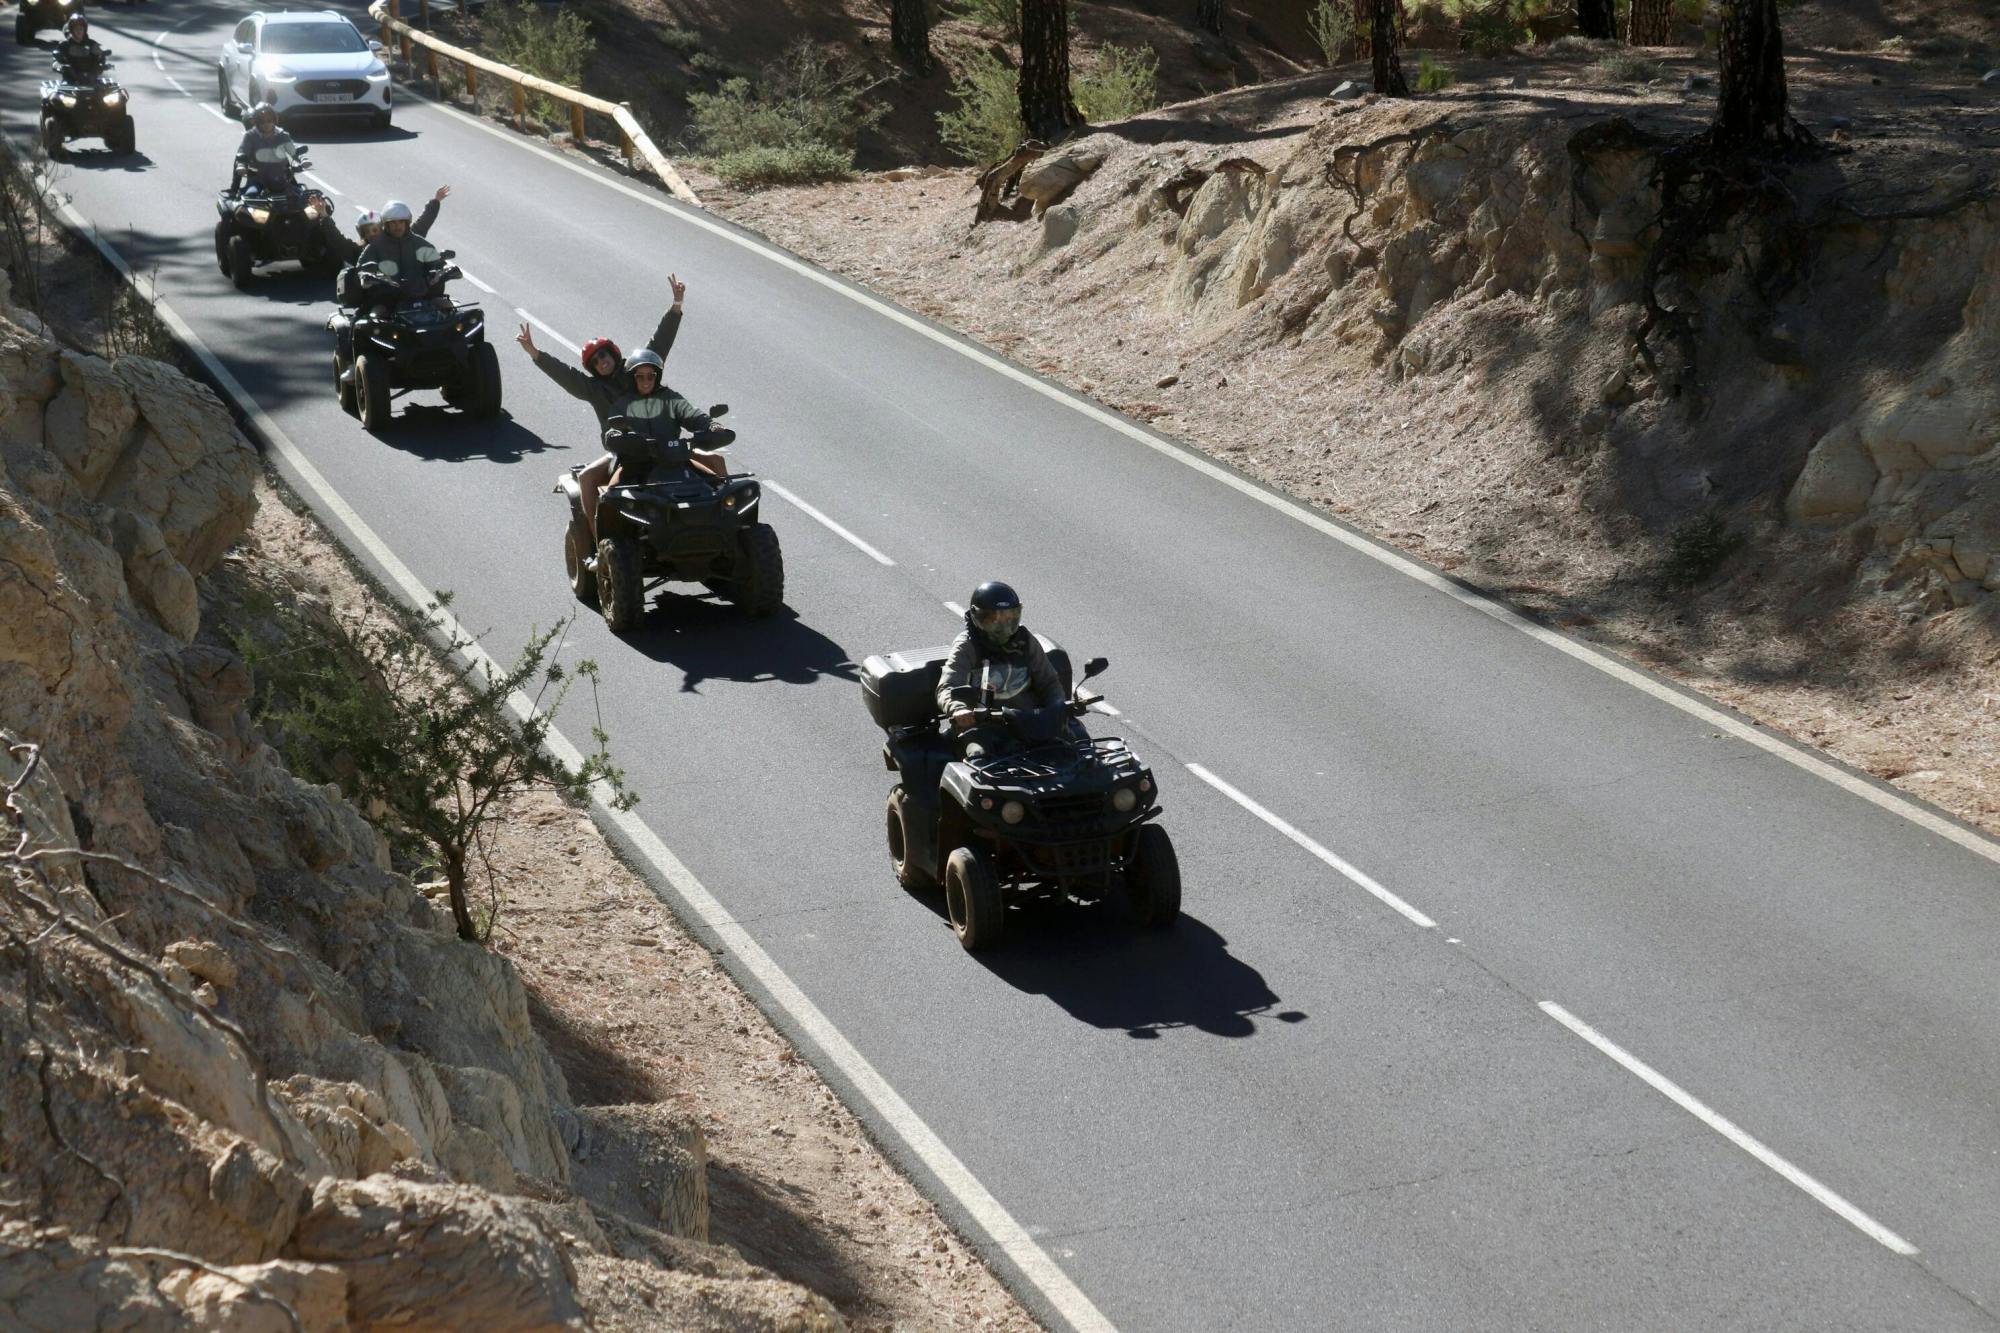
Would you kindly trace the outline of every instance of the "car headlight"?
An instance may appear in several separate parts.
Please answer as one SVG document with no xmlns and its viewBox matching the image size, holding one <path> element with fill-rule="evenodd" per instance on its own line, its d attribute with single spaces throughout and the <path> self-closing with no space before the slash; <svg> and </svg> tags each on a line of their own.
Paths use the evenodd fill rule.
<svg viewBox="0 0 2000 1333">
<path fill-rule="evenodd" d="M 1011 825 L 1020 823 L 1025 818 L 1026 808 L 1020 800 L 1009 800 L 1001 808 L 1000 814 L 1003 821 Z"/>
<path fill-rule="evenodd" d="M 1121 787 L 1114 792 L 1112 798 L 1112 806 L 1118 813 L 1126 813 L 1132 811 L 1138 803 L 1138 794 L 1132 787 Z"/>
<path fill-rule="evenodd" d="M 284 84 L 296 82 L 299 75 L 289 70 L 282 68 L 273 68 L 265 71 L 263 77 L 267 82 Z"/>
<path fill-rule="evenodd" d="M 383 66 L 379 64 L 374 68 L 368 71 L 365 77 L 372 82 L 386 82 L 390 77 L 389 71 Z"/>
<path fill-rule="evenodd" d="M 252 207 L 246 210 L 251 221 L 260 226 L 265 225 L 270 221 L 271 211 L 268 207 Z"/>
</svg>

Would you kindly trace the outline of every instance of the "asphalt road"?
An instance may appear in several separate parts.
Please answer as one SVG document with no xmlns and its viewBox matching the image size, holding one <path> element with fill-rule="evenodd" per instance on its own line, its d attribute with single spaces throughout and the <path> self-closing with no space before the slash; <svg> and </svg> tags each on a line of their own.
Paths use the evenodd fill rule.
<svg viewBox="0 0 2000 1333">
<path fill-rule="evenodd" d="M 1108 1319 L 1125 1329 L 1482 1328 L 1990 1328 L 2000 1307 L 2000 872 L 1992 858 L 1695 713 L 1556 648 L 1033 384 L 653 199 L 440 109 L 405 103 L 388 135 L 297 130 L 343 208 L 455 186 L 433 237 L 484 284 L 495 336 L 526 310 L 568 339 L 642 339 L 666 303 L 669 270 L 691 285 L 668 379 L 698 402 L 732 402 L 736 465 L 758 470 L 877 550 L 886 563 L 786 502 L 766 501 L 786 547 L 791 615 L 753 624 L 708 601 L 667 595 L 645 631 L 622 643 L 585 617 L 570 642 L 603 666 L 608 724 L 649 826 Z M 212 113 L 215 51 L 239 8 L 195 4 L 92 11 L 133 93 L 142 161 L 77 160 L 59 187 L 175 308 L 393 553 L 502 651 L 568 610 L 555 473 L 596 453 L 589 416 L 502 343 L 509 419 L 489 431 L 441 410 L 412 411 L 381 441 L 340 412 L 330 391 L 323 282 L 274 276 L 239 294 L 215 270 L 212 200 L 239 131 Z M 1114 665 L 1103 681 L 1123 733 L 1156 768 L 1186 878 L 1186 917 L 1171 936 L 1137 938 L 1091 912 L 1044 912 L 1016 922 L 1005 952 L 964 955 L 932 902 L 897 890 L 880 841 L 885 775 L 852 665 L 868 653 L 945 641 L 955 601 L 988 576 L 1022 589 L 1033 628 Z M 4 124 L 21 137 L 43 56 L 8 48 Z M 1562 1023 L 1546 1002 L 1656 1071 L 1652 1084 Z M 1001 1255 L 1001 1269 L 1045 1318 L 1059 1305 Z M 978 1241 L 977 1219 L 920 1167 Z M 895 1125 L 868 1113 L 893 1150 L 912 1161 Z"/>
</svg>

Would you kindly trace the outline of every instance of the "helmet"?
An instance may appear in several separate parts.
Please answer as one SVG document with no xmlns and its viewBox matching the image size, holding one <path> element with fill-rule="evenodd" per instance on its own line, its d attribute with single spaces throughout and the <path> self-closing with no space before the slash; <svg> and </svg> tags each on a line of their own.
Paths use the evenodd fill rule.
<svg viewBox="0 0 2000 1333">
<path fill-rule="evenodd" d="M 616 363 L 622 364 L 623 356 L 617 344 L 607 337 L 599 337 L 586 342 L 581 351 L 581 362 L 585 369 L 594 373 L 593 364 L 599 354 L 603 352 L 609 352 Z"/>
<path fill-rule="evenodd" d="M 385 224 L 398 221 L 409 222 L 413 219 L 413 213 L 408 204 L 397 200 L 391 200 L 381 211 L 381 221 Z"/>
<path fill-rule="evenodd" d="M 371 209 L 364 209 L 359 212 L 355 225 L 357 233 L 365 238 L 371 230 L 379 228 L 382 222 L 380 214 Z"/>
<path fill-rule="evenodd" d="M 629 375 L 642 367 L 650 367 L 663 379 L 664 373 L 664 360 L 660 355 L 649 348 L 643 348 L 626 359 L 624 369 Z"/>
<path fill-rule="evenodd" d="M 275 102 L 267 99 L 253 107 L 250 114 L 252 120 L 260 120 L 267 114 L 275 119 L 279 113 Z"/>
<path fill-rule="evenodd" d="M 971 596 L 965 617 L 968 627 L 993 648 L 1004 648 L 1013 638 L 1021 624 L 1022 603 L 1010 585 L 996 581 L 987 581 L 978 586 Z"/>
<path fill-rule="evenodd" d="M 65 34 L 76 35 L 80 28 L 86 35 L 88 31 L 88 20 L 81 14 L 77 14 L 70 17 L 64 25 Z"/>
</svg>

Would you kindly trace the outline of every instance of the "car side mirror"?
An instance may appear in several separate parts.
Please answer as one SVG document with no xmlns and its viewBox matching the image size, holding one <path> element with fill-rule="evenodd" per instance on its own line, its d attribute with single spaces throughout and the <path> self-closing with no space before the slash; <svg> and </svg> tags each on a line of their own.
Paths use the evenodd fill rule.
<svg viewBox="0 0 2000 1333">
<path fill-rule="evenodd" d="M 725 403 L 712 405 L 706 414 L 712 419 L 720 418 L 729 412 L 729 405 Z"/>
<path fill-rule="evenodd" d="M 1087 680 L 1104 672 L 1109 666 L 1108 658 L 1098 657 L 1089 660 L 1085 666 L 1083 680 Z"/>
</svg>

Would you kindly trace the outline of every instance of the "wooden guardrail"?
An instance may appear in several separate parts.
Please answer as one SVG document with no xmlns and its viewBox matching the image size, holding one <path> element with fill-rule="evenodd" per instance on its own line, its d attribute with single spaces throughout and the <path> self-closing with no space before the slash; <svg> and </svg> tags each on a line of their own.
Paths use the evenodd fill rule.
<svg viewBox="0 0 2000 1333">
<path fill-rule="evenodd" d="M 585 140 L 585 111 L 595 112 L 612 120 L 619 130 L 622 151 L 628 163 L 642 158 L 674 197 L 699 208 L 701 201 L 665 155 L 654 145 L 627 103 L 616 103 L 575 90 L 449 44 L 402 19 L 399 0 L 373 0 L 369 12 L 380 24 L 383 44 L 398 45 L 406 64 L 414 61 L 413 48 L 422 50 L 426 73 L 436 81 L 441 61 L 457 64 L 462 69 L 468 91 L 476 100 L 481 72 L 511 87 L 513 115 L 517 129 L 526 130 L 526 98 L 529 91 L 566 104 L 570 110 L 572 136 L 579 145 Z M 430 0 L 418 0 L 421 20 L 428 27 Z"/>
</svg>

